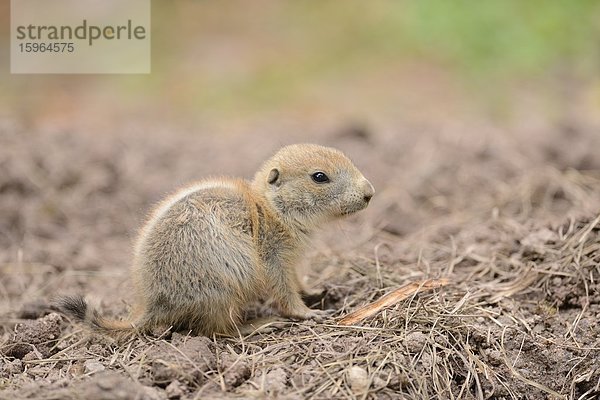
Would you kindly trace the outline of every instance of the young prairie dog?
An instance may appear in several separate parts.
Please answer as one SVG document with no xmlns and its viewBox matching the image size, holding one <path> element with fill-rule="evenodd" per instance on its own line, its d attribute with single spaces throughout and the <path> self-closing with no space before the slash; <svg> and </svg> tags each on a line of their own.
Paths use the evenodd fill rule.
<svg viewBox="0 0 600 400">
<path fill-rule="evenodd" d="M 129 321 L 111 321 L 102 317 L 79 296 L 61 298 L 58 305 L 61 310 L 85 322 L 97 331 L 117 336 L 137 332 L 147 332 L 161 326 L 205 335 L 234 333 L 245 305 L 251 301 L 270 296 L 281 315 L 292 318 L 307 319 L 319 316 L 323 311 L 309 309 L 300 298 L 302 289 L 295 268 L 309 242 L 309 237 L 316 227 L 332 220 L 364 209 L 374 194 L 373 186 L 343 153 L 335 149 L 312 144 L 297 144 L 284 147 L 262 165 L 252 181 L 227 178 L 203 180 L 178 191 L 157 206 L 140 232 L 134 249 L 133 278 L 137 300 Z"/>
</svg>

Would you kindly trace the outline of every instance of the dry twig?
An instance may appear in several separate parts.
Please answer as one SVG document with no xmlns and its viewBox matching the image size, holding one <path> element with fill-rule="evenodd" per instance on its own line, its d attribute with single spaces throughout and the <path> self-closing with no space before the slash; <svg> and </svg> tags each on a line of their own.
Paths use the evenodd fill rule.
<svg viewBox="0 0 600 400">
<path fill-rule="evenodd" d="M 355 324 L 379 312 L 383 309 L 391 306 L 407 298 L 412 295 L 424 290 L 428 290 L 438 288 L 448 284 L 448 280 L 444 278 L 445 279 L 433 279 L 416 282 L 411 283 L 383 296 L 378 300 L 363 307 L 349 314 L 338 322 L 338 324 L 346 326 Z"/>
</svg>

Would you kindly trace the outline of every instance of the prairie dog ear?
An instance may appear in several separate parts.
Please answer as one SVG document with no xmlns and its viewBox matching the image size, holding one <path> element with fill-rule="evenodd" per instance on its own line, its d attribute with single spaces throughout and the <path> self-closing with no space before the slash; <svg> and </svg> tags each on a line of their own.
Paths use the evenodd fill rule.
<svg viewBox="0 0 600 400">
<path fill-rule="evenodd" d="M 267 180 L 269 184 L 280 186 L 281 183 L 279 179 L 279 171 L 277 168 L 273 168 L 269 173 Z"/>
</svg>

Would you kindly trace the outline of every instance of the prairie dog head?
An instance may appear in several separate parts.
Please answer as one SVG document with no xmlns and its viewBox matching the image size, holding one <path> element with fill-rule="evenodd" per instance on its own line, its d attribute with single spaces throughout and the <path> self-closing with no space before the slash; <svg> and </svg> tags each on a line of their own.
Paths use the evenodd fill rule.
<svg viewBox="0 0 600 400">
<path fill-rule="evenodd" d="M 283 216 L 308 225 L 315 225 L 321 222 L 353 213 L 365 208 L 374 194 L 374 189 L 372 185 L 343 153 L 335 149 L 312 144 L 297 144 L 284 147 L 268 160 L 256 174 L 252 186 L 258 191 L 263 194 L 269 203 Z"/>
</svg>

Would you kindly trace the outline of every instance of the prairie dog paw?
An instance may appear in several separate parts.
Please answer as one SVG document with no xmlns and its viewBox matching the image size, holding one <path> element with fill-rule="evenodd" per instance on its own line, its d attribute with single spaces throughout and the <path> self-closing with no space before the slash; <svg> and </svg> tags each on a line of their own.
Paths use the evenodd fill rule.
<svg viewBox="0 0 600 400">
<path fill-rule="evenodd" d="M 308 310 L 302 318 L 303 319 L 310 319 L 314 320 L 318 322 L 321 322 L 325 320 L 335 312 L 336 311 L 332 309 L 326 310 L 320 310 L 308 309 Z"/>
</svg>

